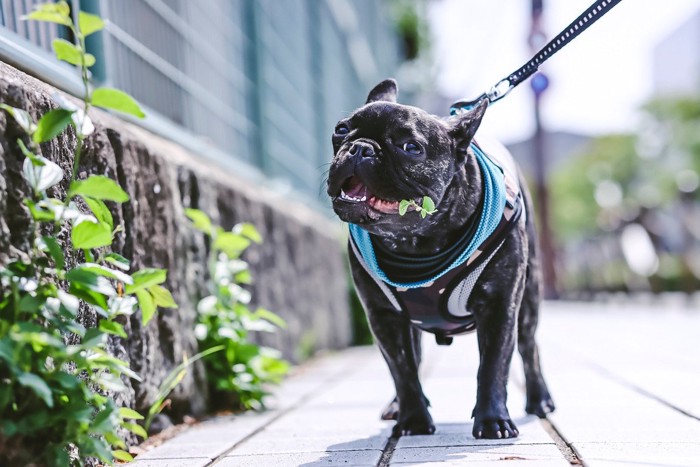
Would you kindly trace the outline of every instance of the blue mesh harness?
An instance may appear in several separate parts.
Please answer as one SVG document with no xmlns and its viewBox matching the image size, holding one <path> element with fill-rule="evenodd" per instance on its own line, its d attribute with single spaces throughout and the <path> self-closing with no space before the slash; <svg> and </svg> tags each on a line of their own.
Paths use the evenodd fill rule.
<svg viewBox="0 0 700 467">
<path fill-rule="evenodd" d="M 435 334 L 439 344 L 451 344 L 452 336 L 475 330 L 475 319 L 467 307 L 467 301 L 480 274 L 503 242 L 504 237 L 518 221 L 523 210 L 520 189 L 517 176 L 504 168 L 503 161 L 496 161 L 488 155 L 476 144 L 470 146 L 480 167 L 483 181 L 483 194 L 478 224 L 458 256 L 438 272 L 414 281 L 402 282 L 393 280 L 380 266 L 370 233 L 356 225 L 349 224 L 351 251 L 366 271 L 374 280 L 398 312 L 406 314 L 414 325 L 424 330 Z"/>
</svg>

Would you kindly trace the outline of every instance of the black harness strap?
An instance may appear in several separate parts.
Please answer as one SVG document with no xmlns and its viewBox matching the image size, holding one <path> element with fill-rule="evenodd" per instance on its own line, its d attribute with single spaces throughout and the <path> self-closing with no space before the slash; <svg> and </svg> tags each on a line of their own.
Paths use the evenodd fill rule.
<svg viewBox="0 0 700 467">
<path fill-rule="evenodd" d="M 491 89 L 472 100 L 460 100 L 452 104 L 450 111 L 452 115 L 471 108 L 484 99 L 488 99 L 490 105 L 504 97 L 515 87 L 534 74 L 543 63 L 594 23 L 623 0 L 598 0 L 593 4 L 559 34 L 547 44 L 527 63 L 494 85 Z"/>
</svg>

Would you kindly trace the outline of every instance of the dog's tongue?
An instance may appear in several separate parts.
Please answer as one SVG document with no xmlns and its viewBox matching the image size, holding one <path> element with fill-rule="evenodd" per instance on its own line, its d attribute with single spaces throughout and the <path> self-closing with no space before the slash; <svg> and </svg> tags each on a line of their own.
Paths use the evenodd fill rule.
<svg viewBox="0 0 700 467">
<path fill-rule="evenodd" d="M 365 202 L 378 211 L 386 213 L 394 213 L 398 212 L 399 206 L 399 202 L 395 201 L 387 201 L 377 197 L 367 189 L 367 188 L 358 177 L 352 176 L 344 183 L 342 189 L 346 197 L 352 198 L 356 200 Z"/>
<path fill-rule="evenodd" d="M 348 195 L 355 198 L 361 198 L 367 195 L 367 190 L 366 186 L 362 183 L 358 177 L 353 176 L 344 183 L 343 188 L 344 192 Z"/>
</svg>

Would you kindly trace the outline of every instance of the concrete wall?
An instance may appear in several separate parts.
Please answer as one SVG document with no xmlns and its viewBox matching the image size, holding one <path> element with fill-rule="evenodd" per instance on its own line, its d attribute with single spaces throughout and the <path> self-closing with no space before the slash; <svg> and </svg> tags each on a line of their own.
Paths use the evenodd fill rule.
<svg viewBox="0 0 700 467">
<path fill-rule="evenodd" d="M 302 339 L 316 349 L 343 348 L 351 342 L 346 273 L 338 225 L 299 203 L 287 200 L 220 168 L 174 144 L 98 110 L 90 114 L 98 130 L 88 139 L 80 167 L 80 178 L 90 174 L 104 174 L 118 181 L 132 199 L 121 206 L 111 205 L 115 222 L 124 225 L 124 231 L 117 235 L 114 250 L 133 260 L 133 267 L 163 267 L 169 270 L 167 286 L 181 307 L 176 310 L 162 310 L 148 326 L 142 327 L 138 313 L 124 324 L 130 339 L 114 339 L 112 352 L 131 361 L 131 366 L 144 380 L 130 383 L 130 391 L 122 396 L 128 405 L 141 409 L 148 407 L 155 397 L 157 387 L 170 370 L 182 360 L 183 353 L 193 355 L 197 349 L 193 332 L 196 301 L 205 294 L 207 244 L 203 236 L 191 228 L 183 212 L 186 207 L 200 208 L 226 229 L 242 221 L 252 222 L 262 234 L 265 243 L 252 247 L 245 258 L 250 262 L 255 283 L 251 287 L 254 306 L 260 305 L 280 314 L 289 324 L 288 330 L 264 337 L 266 344 L 282 349 L 287 358 L 294 358 Z M 21 202 L 28 190 L 21 173 L 22 156 L 15 142 L 22 131 L 6 113 L 0 114 L 0 264 L 25 249 L 29 214 Z M 56 90 L 0 62 L 0 102 L 27 110 L 36 118 L 55 106 L 50 96 Z M 201 413 L 207 407 L 202 367 L 189 374 L 173 394 L 178 413 Z M 61 166 L 68 175 L 72 162 L 73 136 L 65 134 L 42 146 L 43 155 Z M 94 325 L 96 316 L 87 311 L 80 318 L 85 324 Z M 68 184 L 65 179 L 50 195 L 63 196 Z M 58 237 L 64 244 L 70 238 L 64 230 Z"/>
</svg>

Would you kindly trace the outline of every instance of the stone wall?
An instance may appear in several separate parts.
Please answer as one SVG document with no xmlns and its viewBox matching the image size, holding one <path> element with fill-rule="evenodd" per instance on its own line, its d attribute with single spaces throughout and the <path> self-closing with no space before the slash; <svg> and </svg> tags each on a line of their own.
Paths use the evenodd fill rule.
<svg viewBox="0 0 700 467">
<path fill-rule="evenodd" d="M 144 381 L 131 383 L 128 393 L 123 395 L 127 404 L 143 410 L 153 401 L 158 385 L 173 367 L 182 361 L 183 354 L 192 355 L 197 351 L 193 331 L 196 301 L 205 294 L 207 244 L 203 236 L 191 228 L 184 214 L 184 207 L 195 207 L 207 213 L 225 229 L 244 221 L 253 223 L 264 237 L 263 245 L 251 247 L 245 257 L 250 263 L 255 282 L 251 287 L 254 304 L 276 311 L 288 322 L 288 329 L 274 335 L 261 336 L 265 343 L 281 349 L 287 358 L 295 359 L 301 345 L 319 350 L 346 347 L 352 338 L 347 297 L 347 280 L 338 225 L 300 203 L 291 201 L 246 181 L 172 143 L 96 109 L 90 114 L 98 130 L 88 139 L 80 167 L 80 177 L 90 174 L 104 174 L 116 180 L 131 195 L 131 200 L 121 206 L 110 205 L 116 223 L 124 225 L 124 231 L 117 235 L 114 250 L 133 260 L 133 267 L 163 267 L 169 270 L 167 286 L 181 307 L 175 310 L 162 310 L 148 326 L 142 327 L 138 312 L 125 325 L 130 339 L 114 339 L 112 351 L 127 360 Z M 21 174 L 22 156 L 15 142 L 22 131 L 5 112 L 0 112 L 0 264 L 26 248 L 29 214 L 20 201 L 29 190 Z M 55 106 L 51 98 L 55 89 L 0 62 L 0 102 L 28 110 L 36 119 Z M 207 408 L 202 367 L 188 373 L 173 395 L 176 412 L 199 414 Z M 43 155 L 61 166 L 68 175 L 72 162 L 73 135 L 65 134 L 42 146 Z M 64 195 L 68 184 L 65 179 L 55 190 L 52 195 Z M 95 316 L 85 312 L 81 320 L 94 326 Z M 59 240 L 66 243 L 68 232 L 61 232 Z"/>
</svg>

